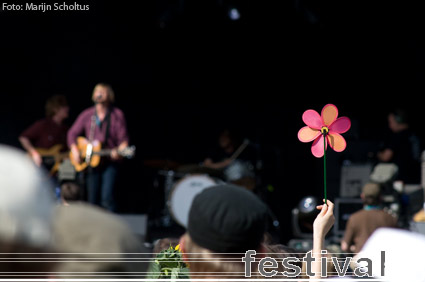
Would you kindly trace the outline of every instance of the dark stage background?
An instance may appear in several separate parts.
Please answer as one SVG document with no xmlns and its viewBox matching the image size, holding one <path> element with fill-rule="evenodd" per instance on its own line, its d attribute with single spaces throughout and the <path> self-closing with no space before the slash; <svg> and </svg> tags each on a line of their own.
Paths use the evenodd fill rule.
<svg viewBox="0 0 425 282">
<path fill-rule="evenodd" d="M 131 141 L 137 148 L 137 158 L 125 162 L 123 174 L 119 184 L 119 206 L 122 213 L 149 213 L 160 197 L 153 186 L 157 171 L 144 165 L 146 160 L 167 159 L 183 164 L 198 163 L 204 159 L 206 148 L 215 144 L 218 132 L 222 127 L 235 126 L 261 149 L 264 166 L 264 187 L 271 185 L 274 189 L 265 189 L 265 199 L 280 220 L 284 230 L 282 237 L 284 241 L 291 238 L 289 211 L 306 195 L 322 196 L 322 159 L 315 159 L 310 152 L 310 144 L 302 144 L 297 139 L 297 132 L 303 125 L 301 117 L 304 110 L 312 108 L 318 111 L 327 103 L 334 103 L 343 115 L 352 118 L 353 127 L 345 136 L 348 143 L 347 151 L 339 154 L 330 151 L 328 163 L 329 188 L 331 197 L 338 196 L 340 167 L 346 159 L 357 164 L 375 160 L 373 153 L 387 129 L 386 114 L 394 106 L 403 106 L 411 113 L 413 127 L 423 140 L 423 94 L 425 90 L 425 48 L 423 36 L 424 19 L 419 4 L 399 1 L 292 1 L 165 0 L 147 1 L 76 1 L 80 5 L 90 4 L 90 11 L 0 11 L 1 36 L 0 87 L 1 102 L 0 121 L 0 142 L 19 147 L 17 138 L 21 131 L 44 115 L 44 101 L 51 95 L 61 93 L 68 97 L 71 107 L 70 125 L 83 108 L 91 106 L 91 91 L 97 82 L 109 82 L 116 92 L 116 105 L 125 110 Z M 241 19 L 231 20 L 227 14 L 230 8 L 237 8 Z"/>
</svg>

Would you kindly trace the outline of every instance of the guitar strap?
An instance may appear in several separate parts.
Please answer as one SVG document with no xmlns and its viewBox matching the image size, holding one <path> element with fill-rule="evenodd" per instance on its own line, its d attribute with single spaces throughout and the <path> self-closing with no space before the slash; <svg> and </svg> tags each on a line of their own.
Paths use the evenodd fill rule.
<svg viewBox="0 0 425 282">
<path fill-rule="evenodd" d="M 88 138 L 90 144 L 92 143 L 94 139 L 95 129 L 97 117 L 96 118 L 96 114 L 95 112 L 91 118 L 91 121 L 90 130 Z"/>
<path fill-rule="evenodd" d="M 104 122 L 108 123 L 106 124 L 106 128 L 104 142 L 106 146 L 106 144 L 107 140 L 109 136 L 110 120 L 110 116 L 111 110 L 109 109 L 107 114 L 104 120 Z"/>
</svg>

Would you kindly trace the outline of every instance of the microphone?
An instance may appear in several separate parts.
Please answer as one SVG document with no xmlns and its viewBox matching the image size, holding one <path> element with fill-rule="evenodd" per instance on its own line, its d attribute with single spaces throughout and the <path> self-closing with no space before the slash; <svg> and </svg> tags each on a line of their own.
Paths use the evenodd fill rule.
<svg viewBox="0 0 425 282">
<path fill-rule="evenodd" d="M 97 95 L 94 100 L 95 103 L 101 103 L 102 97 L 102 95 Z"/>
</svg>

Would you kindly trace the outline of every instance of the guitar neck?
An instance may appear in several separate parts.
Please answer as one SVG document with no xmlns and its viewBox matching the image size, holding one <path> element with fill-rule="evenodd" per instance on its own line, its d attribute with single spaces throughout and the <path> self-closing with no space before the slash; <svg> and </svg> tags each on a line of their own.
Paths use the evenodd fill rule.
<svg viewBox="0 0 425 282">
<path fill-rule="evenodd" d="M 104 156 L 108 156 L 112 153 L 110 152 L 114 149 L 101 149 L 101 150 L 93 152 L 94 155 Z M 118 154 L 121 155 L 123 155 L 122 151 L 118 150 Z"/>
<path fill-rule="evenodd" d="M 45 152 L 37 150 L 36 150 L 40 155 L 41 157 L 52 158 L 64 158 L 68 156 L 69 154 L 69 152 L 61 152 L 55 153 Z"/>
<path fill-rule="evenodd" d="M 112 150 L 113 149 L 102 149 L 96 152 L 93 152 L 93 154 L 101 156 L 109 156 Z"/>
<path fill-rule="evenodd" d="M 63 158 L 68 156 L 69 154 L 69 152 L 65 152 L 61 153 L 52 154 L 48 153 L 40 153 L 39 152 L 40 156 L 45 157 L 60 158 Z"/>
</svg>

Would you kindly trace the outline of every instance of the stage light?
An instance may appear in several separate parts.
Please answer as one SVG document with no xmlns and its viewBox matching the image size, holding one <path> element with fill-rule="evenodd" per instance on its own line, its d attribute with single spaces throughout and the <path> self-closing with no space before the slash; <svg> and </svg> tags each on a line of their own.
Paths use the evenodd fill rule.
<svg viewBox="0 0 425 282">
<path fill-rule="evenodd" d="M 231 20 L 236 21 L 240 19 L 241 15 L 238 9 L 236 8 L 230 8 L 228 11 L 228 16 Z"/>
<path fill-rule="evenodd" d="M 318 204 L 317 198 L 310 196 L 306 196 L 308 197 L 305 197 L 300 201 L 298 206 L 300 213 L 305 214 L 309 214 L 315 211 L 316 211 L 316 207 Z"/>
</svg>

